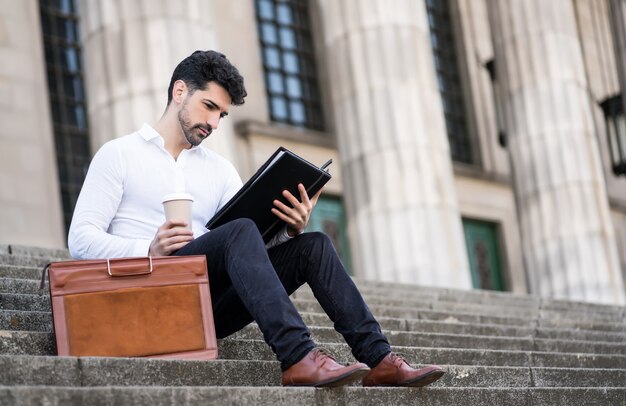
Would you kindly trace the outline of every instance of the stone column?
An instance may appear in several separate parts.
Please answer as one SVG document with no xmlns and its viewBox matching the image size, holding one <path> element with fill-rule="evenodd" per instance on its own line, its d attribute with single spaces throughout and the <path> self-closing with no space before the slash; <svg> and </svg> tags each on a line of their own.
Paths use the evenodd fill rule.
<svg viewBox="0 0 626 406">
<path fill-rule="evenodd" d="M 79 6 L 81 21 L 81 37 L 83 41 L 86 83 L 88 94 L 88 115 L 94 152 L 106 141 L 129 133 L 139 128 L 143 122 L 154 124 L 159 119 L 166 107 L 169 81 L 175 66 L 184 58 L 196 50 L 218 49 L 213 26 L 213 0 L 146 1 L 104 0 L 81 0 Z M 234 132 L 229 120 L 224 120 L 219 130 L 202 144 L 211 147 L 229 159 L 234 159 Z"/>
<path fill-rule="evenodd" d="M 371 279 L 470 289 L 471 282 L 451 164 L 449 148 L 435 72 L 424 0 L 394 1 L 392 7 L 385 1 L 318 0 L 316 4 L 323 27 L 323 52 L 327 63 L 336 132 L 339 143 L 354 269 L 357 275 Z"/>
<path fill-rule="evenodd" d="M 609 8 L 609 16 L 613 37 L 612 35 L 615 52 L 615 57 L 617 73 L 622 97 L 623 111 L 626 112 L 626 0 L 608 0 Z M 620 221 L 620 216 L 613 216 L 618 246 L 618 251 L 621 255 L 622 275 L 625 289 L 626 287 L 626 215 L 623 216 L 624 221 Z M 623 249 L 619 249 L 620 240 L 622 245 Z"/>
<path fill-rule="evenodd" d="M 0 244 L 17 244 L 56 248 L 62 248 L 65 243 L 52 123 L 49 104 L 38 0 L 17 1 L 0 0 L 0 118 Z"/>
<path fill-rule="evenodd" d="M 520 218 L 524 256 L 532 292 L 549 297 L 611 303 L 624 303 L 624 294 L 596 135 L 573 5 L 572 0 L 490 0 L 488 4 L 493 33 L 496 67 L 506 119 L 506 126 Z"/>
</svg>

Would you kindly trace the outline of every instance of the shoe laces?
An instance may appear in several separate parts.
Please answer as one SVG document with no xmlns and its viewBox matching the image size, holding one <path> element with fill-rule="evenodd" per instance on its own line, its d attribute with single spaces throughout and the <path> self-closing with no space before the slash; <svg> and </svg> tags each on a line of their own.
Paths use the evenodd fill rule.
<svg viewBox="0 0 626 406">
<path fill-rule="evenodd" d="M 324 348 L 319 347 L 314 349 L 311 353 L 311 357 L 314 359 L 319 359 L 323 360 L 327 358 L 334 360 L 332 361 L 336 361 L 335 357 L 331 354 L 329 350 L 325 348 Z"/>
<path fill-rule="evenodd" d="M 399 367 L 404 363 L 405 363 L 410 366 L 410 365 L 403 354 L 391 352 L 389 356 L 389 360 L 395 365 Z"/>
</svg>

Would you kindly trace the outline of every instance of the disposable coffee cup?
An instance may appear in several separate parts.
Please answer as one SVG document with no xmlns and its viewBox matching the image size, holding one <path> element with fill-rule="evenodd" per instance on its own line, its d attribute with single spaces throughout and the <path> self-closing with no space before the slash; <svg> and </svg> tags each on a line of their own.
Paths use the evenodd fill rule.
<svg viewBox="0 0 626 406">
<path fill-rule="evenodd" d="M 172 194 L 169 194 L 164 197 L 162 201 L 164 208 L 166 220 L 186 221 L 188 225 L 188 228 L 191 229 L 192 215 L 192 209 L 193 197 L 186 193 L 176 193 Z"/>
</svg>

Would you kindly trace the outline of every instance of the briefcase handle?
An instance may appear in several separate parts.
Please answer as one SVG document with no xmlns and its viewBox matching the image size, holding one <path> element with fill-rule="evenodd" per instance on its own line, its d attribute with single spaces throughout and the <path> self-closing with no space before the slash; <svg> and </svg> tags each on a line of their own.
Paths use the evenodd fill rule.
<svg viewBox="0 0 626 406">
<path fill-rule="evenodd" d="M 152 257 L 148 255 L 147 260 L 148 258 L 149 269 L 145 270 L 140 268 L 138 269 L 135 267 L 137 266 L 129 267 L 128 261 L 133 261 L 144 260 L 147 258 L 135 258 L 131 259 L 125 258 L 111 259 L 107 259 L 107 271 L 110 277 L 116 277 L 134 276 L 143 275 L 147 275 L 153 273 L 153 264 Z M 131 268 L 132 272 L 119 272 L 119 270 L 124 269 L 124 264 L 126 268 Z M 114 272 L 116 271 L 114 266 L 116 262 L 123 264 L 118 266 L 118 272 Z"/>
<path fill-rule="evenodd" d="M 114 277 L 135 276 L 152 274 L 153 270 L 153 261 L 151 256 L 147 257 L 129 258 L 106 259 L 108 276 Z M 43 267 L 39 290 L 39 295 L 43 295 L 43 290 L 45 286 L 45 276 L 52 263 L 48 263 Z M 146 260 L 147 258 L 149 267 L 147 270 L 140 269 L 135 265 L 131 266 L 128 262 L 130 261 L 134 262 L 137 261 Z M 122 263 L 124 264 L 122 265 L 117 264 L 118 272 L 115 272 L 115 262 Z M 126 268 L 126 272 L 120 272 L 118 270 Z M 128 272 L 129 267 L 132 272 Z"/>
</svg>

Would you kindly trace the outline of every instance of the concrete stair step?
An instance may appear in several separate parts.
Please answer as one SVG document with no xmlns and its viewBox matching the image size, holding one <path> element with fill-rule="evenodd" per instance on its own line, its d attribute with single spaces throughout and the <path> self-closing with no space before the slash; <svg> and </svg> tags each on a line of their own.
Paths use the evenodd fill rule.
<svg viewBox="0 0 626 406">
<path fill-rule="evenodd" d="M 404 354 L 410 361 L 446 365 L 516 366 L 562 367 L 567 368 L 614 368 L 623 369 L 626 364 L 626 356 L 620 355 L 539 352 L 535 351 L 511 351 L 483 349 L 432 348 L 422 347 L 405 347 L 392 345 L 394 351 Z M 228 338 L 219 341 L 220 358 L 229 359 L 258 359 L 271 360 L 275 358 L 269 347 L 261 340 L 232 339 Z M 355 362 L 348 345 L 335 343 L 320 343 L 329 350 L 342 362 Z"/>
<path fill-rule="evenodd" d="M 32 267 L 20 266 L 12 265 L 0 264 L 0 278 L 13 278 L 20 279 L 39 280 L 41 276 L 42 268 L 36 267 Z"/>
<path fill-rule="evenodd" d="M 424 318 L 434 320 L 446 319 L 450 318 L 465 322 L 480 323 L 507 324 L 528 325 L 530 321 L 534 319 L 537 315 L 530 315 L 526 312 L 514 311 L 504 317 L 497 307 L 484 307 L 468 305 L 464 308 L 458 305 L 458 310 L 447 310 L 437 309 L 433 310 L 432 306 L 442 308 L 446 305 L 432 305 L 425 302 L 424 307 L 400 307 L 392 305 L 377 304 L 375 299 L 371 301 L 367 296 L 365 299 L 370 307 L 378 316 L 408 318 Z M 39 297 L 39 282 L 34 280 L 0 278 L 0 293 L 31 295 Z M 323 313 L 322 308 L 316 300 L 294 299 L 296 304 L 301 311 L 305 311 Z M 43 296 L 48 296 L 47 287 L 41 292 Z M 604 322 L 607 320 L 599 319 L 595 323 Z M 560 325 L 567 322 L 559 319 Z M 617 329 L 626 329 L 626 326 L 621 326 Z M 577 317 L 573 320 L 577 322 L 581 319 Z M 559 315 L 550 315 L 554 318 Z M 27 307 L 22 310 L 29 310 Z"/>
<path fill-rule="evenodd" d="M 499 292 L 479 290 L 460 290 L 383 282 L 376 282 L 354 279 L 363 293 L 370 296 L 399 297 L 425 302 L 435 301 L 440 302 L 455 302 L 464 305 L 469 303 L 524 308 L 540 308 L 544 310 L 563 310 L 579 312 L 603 313 L 626 316 L 626 307 L 582 302 L 578 302 L 540 298 L 535 296 L 513 294 L 508 292 Z M 64 260 L 69 258 L 30 256 L 24 255 L 30 250 L 39 251 L 31 247 L 24 247 L 18 255 L 5 255 L 0 249 L 0 277 L 12 277 L 16 275 L 25 279 L 38 279 L 42 268 L 51 260 Z M 68 255 L 66 251 L 51 250 L 59 255 Z M 23 271 L 21 275 L 19 269 Z"/>
<path fill-rule="evenodd" d="M 379 294 L 401 296 L 408 295 L 412 295 L 416 296 L 423 295 L 445 301 L 468 302 L 499 305 L 506 303 L 519 305 L 530 304 L 540 302 L 544 307 L 546 305 L 557 308 L 593 308 L 593 312 L 611 312 L 616 310 L 623 310 L 625 306 L 558 299 L 544 298 L 532 295 L 476 289 L 466 290 L 389 282 L 363 280 L 355 277 L 354 281 L 360 291 L 371 293 L 379 292 Z"/>
<path fill-rule="evenodd" d="M 459 311 L 435 311 L 426 309 L 404 308 L 374 305 L 369 307 L 377 318 L 394 318 L 435 322 L 439 321 L 451 323 L 485 324 L 502 325 L 520 327 L 541 327 L 592 330 L 599 332 L 626 333 L 626 323 L 609 322 L 593 320 L 589 314 L 587 318 L 565 319 L 557 318 L 551 319 L 490 316 L 479 313 L 466 313 Z M 49 297 L 46 295 L 30 294 L 0 293 L 0 309 L 31 311 L 50 311 Z M 32 290 L 37 291 L 35 281 L 4 279 L 0 281 L 0 290 L 4 285 L 4 290 L 13 292 L 23 290 L 25 286 Z M 296 299 L 295 303 L 300 312 L 317 313 L 324 313 L 321 307 L 317 301 Z"/>
<path fill-rule="evenodd" d="M 540 338 L 565 340 L 570 339 L 588 341 L 609 342 L 626 343 L 626 333 L 616 333 L 600 331 L 592 331 L 576 329 L 540 327 L 535 329 L 535 337 Z"/>
<path fill-rule="evenodd" d="M 467 290 L 434 287 L 421 285 L 399 284 L 384 282 L 379 282 L 365 281 L 355 277 L 353 280 L 361 292 L 386 296 L 390 295 L 401 296 L 410 296 L 428 299 L 439 300 L 451 302 L 465 302 L 470 301 L 474 303 L 491 304 L 507 304 L 513 306 L 528 306 L 538 303 L 541 299 L 535 296 L 514 294 L 510 292 L 501 292 L 475 289 Z"/>
<path fill-rule="evenodd" d="M 124 386 L 280 386 L 280 367 L 278 361 L 237 360 L 193 361 L 148 359 L 142 358 L 74 357 L 38 356 L 5 356 L 0 356 L 0 385 L 93 386 L 106 386 L 112 383 Z"/>
<path fill-rule="evenodd" d="M 24 279 L 10 278 L 0 278 L 0 292 L 3 293 L 24 294 L 28 294 L 33 295 L 39 294 L 39 287 L 40 283 L 35 280 Z M 47 283 L 42 293 L 48 294 Z"/>
<path fill-rule="evenodd" d="M 55 340 L 53 333 L 49 332 L 35 332 L 13 331 L 2 330 L 0 333 L 0 354 L 27 355 L 57 355 Z"/>
<path fill-rule="evenodd" d="M 429 310 L 441 311 L 460 310 L 467 312 L 475 312 L 492 313 L 512 317 L 534 317 L 537 313 L 539 309 L 528 307 L 522 308 L 518 307 L 514 308 L 512 307 L 504 309 L 500 306 L 469 303 L 431 301 L 419 300 L 415 300 L 411 298 L 399 299 L 392 299 L 381 296 L 369 295 L 364 295 L 368 304 L 374 306 L 378 305 L 392 307 L 404 308 L 408 307 Z M 41 270 L 38 270 L 37 278 L 31 279 L 27 279 L 11 277 L 0 278 L 0 292 L 11 293 L 34 294 L 38 294 Z M 309 289 L 301 289 L 292 296 L 296 301 L 318 303 Z M 12 266 L 4 266 L 13 273 L 18 273 Z M 47 294 L 48 291 L 47 284 L 43 292 Z M 621 313 L 617 318 L 621 321 Z M 24 269 L 37 269 L 35 268 L 21 268 Z"/>
<path fill-rule="evenodd" d="M 498 324 L 491 324 L 471 323 L 441 320 L 436 321 L 383 317 L 377 317 L 377 320 L 385 330 L 424 332 L 477 335 L 521 337 L 531 336 L 539 338 L 556 339 L 570 339 L 586 341 L 592 341 L 626 343 L 626 333 L 562 328 L 510 326 Z M 324 313 L 302 312 L 301 314 L 307 326 L 332 327 L 333 323 Z"/>
<path fill-rule="evenodd" d="M 13 310 L 0 310 L 0 330 L 25 331 L 48 332 L 52 332 L 52 317 L 50 312 L 36 312 Z"/>
<path fill-rule="evenodd" d="M 13 266 L 28 267 L 32 267 L 42 269 L 49 263 L 58 261 L 58 258 L 46 257 L 42 257 L 19 255 L 12 254 L 10 255 L 4 254 L 0 254 L 0 264 Z"/>
<path fill-rule="evenodd" d="M 395 331 L 384 331 L 390 342 L 397 346 L 412 347 L 454 348 L 485 349 L 517 351 L 569 352 L 573 353 L 616 354 L 626 355 L 626 343 L 619 343 L 573 340 L 558 340 L 527 337 L 501 337 L 417 332 Z M 342 343 L 344 338 L 332 328 L 328 327 L 309 327 L 313 340 L 320 343 Z M 262 334 L 256 326 L 248 326 L 234 335 L 235 338 L 244 339 L 262 340 Z"/>
<path fill-rule="evenodd" d="M 623 320 L 626 315 L 626 306 L 610 305 L 550 299 L 530 296 L 518 296 L 508 293 L 476 290 L 466 291 L 452 291 L 448 289 L 431 290 L 422 286 L 415 286 L 413 290 L 402 289 L 396 290 L 381 287 L 359 286 L 360 292 L 369 299 L 383 302 L 390 299 L 390 303 L 397 303 L 397 306 L 431 303 L 435 306 L 439 304 L 445 304 L 449 310 L 471 305 L 481 308 L 489 308 L 496 307 L 500 309 L 524 311 L 528 312 L 549 311 L 568 313 L 590 313 L 603 317 Z M 314 296 L 311 290 L 305 285 L 298 290 L 293 297 L 312 300 Z"/>
<path fill-rule="evenodd" d="M 573 405 L 582 406 L 601 405 L 606 406 L 621 405 L 626 396 L 626 389 L 622 388 L 428 388 L 373 388 L 349 387 L 330 389 L 268 387 L 198 387 L 194 386 L 178 387 L 124 387 L 116 386 L 88 388 L 33 386 L 0 386 L 0 399 L 8 399 L 11 405 L 17 406 L 39 404 L 54 406 L 59 405 L 117 405 L 148 404 L 152 406 L 213 404 L 228 405 L 318 405 L 375 404 L 382 405 L 425 404 L 435 406 L 456 405 L 460 406 L 491 405 L 523 406 L 534 405 Z"/>
<path fill-rule="evenodd" d="M 437 311 L 452 311 L 461 310 L 465 312 L 475 312 L 485 314 L 495 314 L 512 317 L 536 317 L 538 312 L 541 319 L 561 319 L 565 320 L 576 319 L 586 316 L 593 316 L 594 320 L 603 321 L 609 323 L 624 323 L 626 319 L 626 307 L 542 299 L 530 300 L 513 296 L 509 297 L 494 292 L 474 291 L 464 291 L 452 292 L 448 289 L 441 289 L 439 293 L 429 293 L 426 298 L 414 291 L 402 298 L 398 292 L 382 295 L 374 289 L 365 287 L 363 292 L 368 304 L 402 308 L 407 307 L 426 309 Z M 38 280 L 42 269 L 30 266 L 0 265 L 0 276 L 6 276 L 0 279 L 0 292 L 32 294 L 38 293 Z M 314 300 L 313 295 L 307 287 L 297 292 L 294 297 L 309 300 Z M 424 289 L 422 286 L 415 289 Z M 507 304 L 502 302 L 508 300 Z"/>
<path fill-rule="evenodd" d="M 553 353 L 530 351 L 512 351 L 476 349 L 435 348 L 417 347 L 403 347 L 393 345 L 394 351 L 406 354 L 408 359 L 445 365 L 462 365 L 533 366 L 579 368 L 624 368 L 626 357 L 617 355 L 562 353 Z M 270 360 L 275 357 L 268 348 L 261 340 L 237 340 L 225 339 L 220 342 L 221 358 L 235 358 L 244 357 L 252 359 L 260 358 Z M 349 347 L 343 344 L 325 343 L 322 345 L 328 348 L 343 362 L 353 362 Z"/>
<path fill-rule="evenodd" d="M 541 319 L 537 320 L 537 326 L 541 327 L 557 329 L 563 328 L 568 329 L 580 329 L 598 331 L 603 331 L 617 333 L 626 333 L 626 324 L 622 323 L 608 323 L 600 321 L 595 321 L 589 318 L 584 318 L 577 320 L 555 318 L 557 319 Z"/>
<path fill-rule="evenodd" d="M 93 386 L 107 386 L 111 381 L 123 386 L 280 386 L 280 367 L 277 361 L 251 361 L 232 360 L 196 361 L 119 358 L 8 356 L 0 356 L 0 385 Z M 602 386 L 617 387 L 626 382 L 626 369 L 599 369 L 462 366 L 448 365 L 444 367 L 447 372 L 445 376 L 433 386 L 450 387 L 500 387 L 587 387 Z"/>
<path fill-rule="evenodd" d="M 67 249 L 42 248 L 29 246 L 0 244 L 0 255 L 8 255 L 32 257 L 53 258 L 64 260 L 70 259 L 71 258 Z"/>
<path fill-rule="evenodd" d="M 439 298 L 431 300 L 418 300 L 411 297 L 407 297 L 400 299 L 372 294 L 362 293 L 369 306 L 387 306 L 401 308 L 409 307 L 437 311 L 460 311 L 468 313 L 492 314 L 511 317 L 542 318 L 555 319 L 559 318 L 570 319 L 578 319 L 589 316 L 595 320 L 620 323 L 626 321 L 623 308 L 612 309 L 601 312 L 595 312 L 591 309 L 584 310 L 558 309 L 552 307 L 550 303 L 543 304 L 539 303 L 528 305 L 513 305 L 473 303 L 469 300 L 465 302 L 444 301 Z M 316 301 L 312 293 L 298 291 L 294 296 L 296 300 L 311 301 Z"/>
<path fill-rule="evenodd" d="M 626 306 L 602 304 L 542 298 L 531 296 L 518 296 L 511 293 L 475 290 L 466 291 L 436 288 L 429 288 L 422 286 L 411 286 L 411 290 L 406 288 L 395 290 L 382 287 L 356 284 L 363 295 L 373 300 L 377 297 L 392 297 L 396 300 L 411 302 L 445 303 L 450 308 L 455 308 L 452 302 L 462 307 L 469 304 L 473 306 L 480 305 L 490 306 L 498 308 L 513 309 L 537 310 L 546 314 L 553 313 L 570 313 L 576 317 L 580 317 L 587 314 L 591 314 L 597 317 L 613 320 L 626 321 Z M 313 297 L 308 287 L 303 287 L 295 294 L 300 294 L 304 299 Z M 424 293 L 423 289 L 430 289 Z"/>
<path fill-rule="evenodd" d="M 626 315 L 626 306 L 613 305 L 609 305 L 594 303 L 574 301 L 562 300 L 556 299 L 542 298 L 542 309 L 546 310 L 563 311 L 572 312 L 570 311 L 585 313 L 598 313 L 619 314 Z"/>
<path fill-rule="evenodd" d="M 551 310 L 530 311 L 515 309 L 504 309 L 500 307 L 489 305 L 479 305 L 441 302 L 419 303 L 425 307 L 407 306 L 401 306 L 402 302 L 385 301 L 384 299 L 371 298 L 366 296 L 365 298 L 369 306 L 379 315 L 391 317 L 418 318 L 417 313 L 428 311 L 435 313 L 446 312 L 455 312 L 464 318 L 458 321 L 475 322 L 481 322 L 477 320 L 468 320 L 468 317 L 477 316 L 481 318 L 490 317 L 507 321 L 514 321 L 522 319 L 533 319 L 550 320 L 547 326 L 575 326 L 583 318 L 593 318 L 594 325 L 603 324 L 617 324 L 609 329 L 613 331 L 626 331 L 626 321 L 623 314 L 595 313 L 591 312 L 583 313 L 566 312 Z M 16 294 L 39 294 L 39 282 L 35 280 L 0 278 L 0 292 Z M 323 312 L 322 308 L 313 297 L 309 299 L 293 299 L 299 306 L 301 310 L 306 311 Z M 296 297 L 307 296 L 305 292 Z M 47 288 L 41 292 L 47 294 Z"/>
<path fill-rule="evenodd" d="M 566 339 L 568 340 L 536 338 L 531 336 L 521 337 L 484 336 L 464 334 L 454 334 L 396 331 L 384 331 L 390 342 L 396 345 L 411 347 L 460 348 L 504 350 L 519 351 L 570 352 L 578 353 L 609 354 L 617 354 L 626 355 L 626 343 L 589 341 Z M 316 327 L 308 326 L 314 340 L 321 343 L 338 343 L 343 342 L 343 338 L 332 327 Z M 235 338 L 248 339 L 262 339 L 261 331 L 255 326 L 248 326 L 236 334 Z"/>
<path fill-rule="evenodd" d="M 503 312 L 500 308 L 492 306 L 487 306 L 466 304 L 464 307 L 459 304 L 451 303 L 446 307 L 446 303 L 437 304 L 426 302 L 418 302 L 422 307 L 417 306 L 416 303 L 388 300 L 374 297 L 372 298 L 365 296 L 366 300 L 370 306 L 380 306 L 392 309 L 402 309 L 444 311 L 465 310 L 464 313 L 470 313 L 497 314 L 501 316 Z M 0 278 L 0 293 L 27 294 L 34 295 L 39 293 L 39 280 L 8 278 Z M 323 311 L 316 300 L 310 295 L 305 298 L 299 298 L 304 295 L 294 297 L 294 301 L 307 305 L 316 306 L 317 311 Z M 528 311 L 524 310 L 513 310 L 505 314 L 506 318 L 529 318 L 535 315 Z M 42 294 L 48 295 L 48 288 L 47 284 L 42 291 Z"/>
<path fill-rule="evenodd" d="M 443 290 L 439 293 L 428 290 L 422 291 L 425 287 L 417 287 L 403 295 L 399 292 L 383 288 L 373 288 L 366 286 L 361 288 L 364 297 L 368 297 L 368 302 L 381 303 L 386 302 L 397 306 L 410 305 L 418 305 L 422 307 L 432 305 L 431 309 L 463 309 L 470 305 L 480 309 L 482 305 L 489 306 L 506 307 L 515 312 L 530 314 L 540 310 L 549 311 L 575 313 L 591 313 L 595 315 L 611 319 L 624 320 L 626 315 L 626 306 L 613 306 L 579 302 L 571 302 L 512 295 L 508 296 L 484 291 L 465 291 L 451 292 L 447 290 Z M 41 276 L 42 266 L 21 266 L 0 264 L 0 278 L 13 278 L 39 280 Z M 313 300 L 313 296 L 308 288 L 303 287 L 293 297 Z M 401 299 L 397 299 L 400 295 Z"/>
<path fill-rule="evenodd" d="M 369 306 L 384 306 L 400 308 L 411 308 L 424 309 L 436 311 L 461 311 L 469 313 L 496 314 L 501 316 L 520 317 L 533 318 L 538 314 L 539 310 L 531 308 L 520 308 L 489 305 L 469 303 L 443 302 L 435 300 L 431 301 L 425 300 L 415 300 L 411 298 L 397 299 L 393 299 L 381 296 L 376 296 L 364 294 L 362 295 Z M 318 302 L 313 296 L 296 295 L 294 300 L 306 302 Z M 621 321 L 621 314 L 618 319 Z"/>
<path fill-rule="evenodd" d="M 30 295 L 7 293 L 0 293 L 0 309 L 7 310 L 14 310 L 31 311 L 46 312 L 50 313 L 51 309 L 49 296 Z"/>
<path fill-rule="evenodd" d="M 531 326 L 577 328 L 592 330 L 600 330 L 614 332 L 626 332 L 626 323 L 617 321 L 613 322 L 601 319 L 596 320 L 591 313 L 584 317 L 578 316 L 567 319 L 563 318 L 559 315 L 549 314 L 545 316 L 550 319 L 543 319 L 541 314 L 536 317 L 499 316 L 496 308 L 491 312 L 474 312 L 434 310 L 409 307 L 399 307 L 380 305 L 368 305 L 376 317 L 384 317 L 436 321 L 442 321 L 487 324 L 497 324 L 526 327 Z M 323 313 L 322 307 L 316 301 L 297 299 L 293 301 L 300 312 L 306 312 Z"/>
<path fill-rule="evenodd" d="M 626 363 L 626 355 L 606 354 L 576 353 L 508 350 L 443 348 L 432 347 L 398 346 L 392 341 L 394 351 L 405 354 L 409 360 L 416 362 L 433 363 L 447 365 L 522 366 L 559 367 L 568 368 L 623 368 Z M 0 354 L 11 355 L 56 355 L 56 350 L 53 333 L 8 331 L 0 331 Z M 218 347 L 221 359 L 256 360 L 271 361 L 275 360 L 275 355 L 263 340 L 227 338 L 219 341 Z M 342 362 L 355 362 L 349 348 L 345 343 L 320 342 L 319 344 L 330 349 L 335 356 Z"/>
<path fill-rule="evenodd" d="M 495 325 L 480 325 L 464 323 L 432 322 L 428 321 L 387 318 L 379 318 L 379 322 L 384 330 L 433 333 L 507 337 L 529 337 L 549 339 L 592 341 L 610 343 L 626 343 L 626 334 L 605 332 L 598 332 L 581 330 L 538 328 L 524 328 Z M 52 320 L 49 312 L 36 312 L 13 310 L 0 310 L 0 330 L 31 331 L 41 331 L 45 332 L 52 331 Z M 326 315 L 317 313 L 302 313 L 303 319 L 308 326 L 315 327 L 332 327 L 332 323 Z"/>
</svg>

